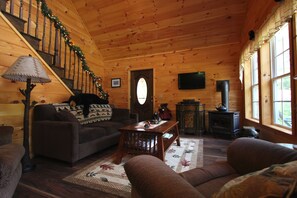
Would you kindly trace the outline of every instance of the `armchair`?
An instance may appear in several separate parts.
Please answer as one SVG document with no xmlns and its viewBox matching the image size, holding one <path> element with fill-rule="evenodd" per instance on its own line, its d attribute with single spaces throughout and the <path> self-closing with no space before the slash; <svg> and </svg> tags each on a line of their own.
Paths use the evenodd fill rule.
<svg viewBox="0 0 297 198">
<path fill-rule="evenodd" d="M 12 139 L 13 127 L 9 126 L 0 126 L 0 197 L 5 198 L 9 198 L 13 196 L 15 190 L 20 178 L 22 173 L 22 169 L 21 160 L 23 156 L 25 151 L 23 146 L 21 145 L 16 144 L 12 144 Z"/>
</svg>

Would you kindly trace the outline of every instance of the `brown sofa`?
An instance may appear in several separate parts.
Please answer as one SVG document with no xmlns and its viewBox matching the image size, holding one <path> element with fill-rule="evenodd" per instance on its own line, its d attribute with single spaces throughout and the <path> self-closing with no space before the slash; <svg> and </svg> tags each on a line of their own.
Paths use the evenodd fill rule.
<svg viewBox="0 0 297 198">
<path fill-rule="evenodd" d="M 118 129 L 123 126 L 128 124 L 137 122 L 138 118 L 137 114 L 130 114 L 128 109 L 124 109 L 114 108 L 110 109 L 103 108 L 99 111 L 98 109 L 92 107 L 90 110 L 90 115 L 95 116 L 91 118 L 81 118 L 83 107 L 76 106 L 75 108 L 69 107 L 69 104 L 61 103 L 59 104 L 43 104 L 35 106 L 33 114 L 32 131 L 32 140 L 33 152 L 35 156 L 43 156 L 68 162 L 72 164 L 77 161 L 87 156 L 117 144 L 119 141 L 120 133 Z M 104 117 L 97 119 L 99 114 Z M 109 114 L 112 117 L 106 118 Z M 77 118 L 81 119 L 83 120 L 78 120 Z"/>
<path fill-rule="evenodd" d="M 217 162 L 215 164 L 201 168 L 197 168 L 178 174 L 172 170 L 160 160 L 152 156 L 144 155 L 134 157 L 127 162 L 124 166 L 127 175 L 132 185 L 132 197 L 167 198 L 167 197 L 174 198 L 181 197 L 185 198 L 202 197 L 211 197 L 220 191 L 221 188 L 228 182 L 235 179 L 240 180 L 240 176 L 257 171 L 275 164 L 282 164 L 292 161 L 297 160 L 297 151 L 269 142 L 262 140 L 250 138 L 239 138 L 232 142 L 228 148 L 227 153 L 227 161 Z M 247 189 L 253 193 L 252 190 L 264 189 L 265 188 L 260 186 L 265 182 L 255 182 Z M 228 195 L 222 197 L 242 197 L 237 194 L 232 196 Z M 297 171 L 297 163 L 293 162 L 295 165 L 295 174 Z M 255 194 L 250 197 L 257 197 Z M 272 190 L 277 189 L 272 187 Z"/>
<path fill-rule="evenodd" d="M 12 139 L 13 127 L 9 126 L 0 126 L 0 197 L 3 198 L 8 198 L 12 197 L 17 186 L 20 178 L 22 174 L 22 169 L 21 160 L 23 156 L 25 151 L 23 146 L 21 145 L 16 144 L 12 144 Z"/>
</svg>

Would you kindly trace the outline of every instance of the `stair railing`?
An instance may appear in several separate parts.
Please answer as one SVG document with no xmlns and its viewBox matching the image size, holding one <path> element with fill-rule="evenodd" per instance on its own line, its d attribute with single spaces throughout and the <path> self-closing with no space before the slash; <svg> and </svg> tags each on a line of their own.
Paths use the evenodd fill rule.
<svg viewBox="0 0 297 198">
<path fill-rule="evenodd" d="M 27 24 L 21 32 L 24 37 L 32 39 L 37 43 L 35 47 L 37 51 L 45 60 L 65 83 L 74 93 L 92 93 L 96 94 L 103 99 L 108 99 L 108 94 L 102 90 L 102 81 L 101 77 L 97 77 L 94 72 L 90 70 L 83 52 L 79 46 L 74 45 L 69 33 L 66 28 L 57 16 L 53 15 L 52 10 L 47 5 L 45 0 L 36 0 L 32 2 L 32 0 L 0 0 L 0 8 L 3 12 L 7 13 L 27 22 Z M 18 9 L 18 13 L 14 13 L 16 9 Z"/>
</svg>

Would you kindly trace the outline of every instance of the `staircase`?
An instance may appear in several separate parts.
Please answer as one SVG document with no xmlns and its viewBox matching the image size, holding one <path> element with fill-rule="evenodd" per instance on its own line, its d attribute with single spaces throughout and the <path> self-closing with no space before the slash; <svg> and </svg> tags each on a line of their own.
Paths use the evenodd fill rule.
<svg viewBox="0 0 297 198">
<path fill-rule="evenodd" d="M 74 94 L 83 93 L 92 93 L 97 95 L 103 99 L 108 99 L 108 94 L 103 91 L 101 82 L 101 78 L 96 76 L 90 69 L 87 64 L 87 62 L 82 51 L 79 47 L 74 45 L 66 28 L 58 18 L 59 17 L 54 16 L 44 0 L 28 0 L 25 2 L 22 0 L 0 0 L 0 10 L 11 23 L 31 45 L 64 83 Z M 35 27 L 31 27 L 31 24 L 35 24 Z M 23 13 L 26 9 L 27 13 Z"/>
</svg>

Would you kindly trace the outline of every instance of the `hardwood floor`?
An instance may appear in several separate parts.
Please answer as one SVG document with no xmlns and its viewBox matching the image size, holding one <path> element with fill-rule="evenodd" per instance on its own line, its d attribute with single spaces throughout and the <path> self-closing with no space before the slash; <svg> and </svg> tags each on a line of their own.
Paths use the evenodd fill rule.
<svg viewBox="0 0 297 198">
<path fill-rule="evenodd" d="M 53 198 L 64 197 L 79 198 L 86 197 L 90 198 L 95 197 L 102 197 L 111 198 L 118 197 L 113 195 L 102 192 L 92 189 L 69 183 L 62 179 L 80 169 L 93 162 L 99 158 L 105 155 L 109 155 L 115 151 L 116 147 L 112 147 L 112 148 L 96 154 L 90 156 L 78 162 L 73 166 L 69 166 L 69 164 L 45 158 L 40 157 L 32 159 L 37 166 L 36 170 L 28 173 L 23 174 L 18 186 L 14 194 L 14 198 L 25 198 L 29 197 L 40 198 Z M 225 160 L 226 158 L 226 151 L 227 147 L 231 142 L 231 140 L 221 139 L 204 136 L 203 138 L 204 160 L 204 167 L 216 161 Z M 189 137 L 194 137 L 192 136 L 186 136 Z"/>
</svg>

